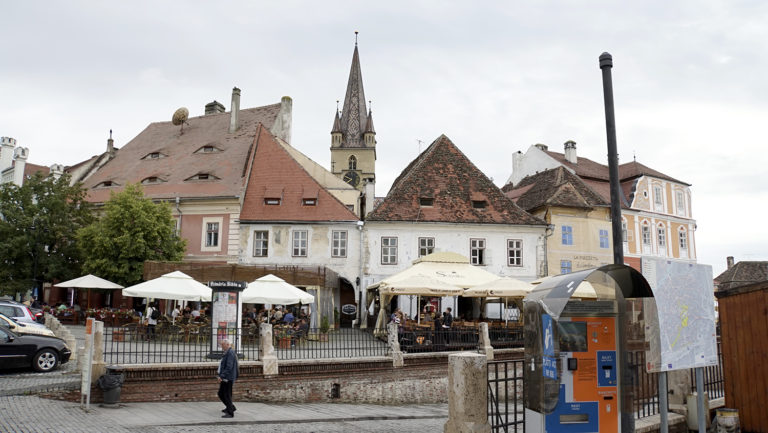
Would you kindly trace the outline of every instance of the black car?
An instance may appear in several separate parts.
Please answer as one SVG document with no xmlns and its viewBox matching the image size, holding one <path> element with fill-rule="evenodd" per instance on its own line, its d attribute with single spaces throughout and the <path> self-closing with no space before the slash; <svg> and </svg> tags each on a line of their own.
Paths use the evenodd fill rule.
<svg viewBox="0 0 768 433">
<path fill-rule="evenodd" d="M 17 334 L 4 327 L 0 327 L 0 368 L 8 368 L 31 367 L 40 372 L 45 372 L 54 370 L 61 364 L 68 362 L 72 352 L 61 338 L 38 335 L 23 335 Z"/>
</svg>

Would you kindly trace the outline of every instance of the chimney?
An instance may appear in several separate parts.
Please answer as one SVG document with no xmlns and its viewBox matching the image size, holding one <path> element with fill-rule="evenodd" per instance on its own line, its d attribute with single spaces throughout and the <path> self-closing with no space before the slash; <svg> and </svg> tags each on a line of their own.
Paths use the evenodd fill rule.
<svg viewBox="0 0 768 433">
<path fill-rule="evenodd" d="M 279 112 L 273 125 L 270 131 L 273 135 L 281 139 L 290 145 L 291 138 L 292 116 L 292 98 L 288 96 L 283 96 L 281 100 L 281 104 Z"/>
<path fill-rule="evenodd" d="M 22 147 L 17 147 L 14 151 L 14 155 L 15 163 L 13 173 L 13 183 L 19 186 L 23 185 L 26 162 L 28 158 L 28 148 Z"/>
<path fill-rule="evenodd" d="M 205 105 L 205 115 L 217 114 L 226 112 L 225 111 L 225 107 L 220 103 L 215 100 L 214 101 L 209 103 Z"/>
<path fill-rule="evenodd" d="M 734 265 L 734 257 L 732 256 L 728 256 L 727 259 L 727 269 L 729 269 L 733 267 Z"/>
<path fill-rule="evenodd" d="M 523 159 L 524 155 L 521 151 L 518 151 L 512 154 L 512 171 L 513 175 L 519 173 L 521 164 Z"/>
<path fill-rule="evenodd" d="M 566 161 L 567 161 L 573 164 L 577 164 L 577 159 L 576 142 L 572 141 L 573 140 L 569 140 L 564 143 L 564 154 Z"/>
<path fill-rule="evenodd" d="M 110 134 L 109 138 L 107 142 L 107 153 L 109 153 L 111 155 L 115 154 L 114 153 L 114 141 L 112 137 L 112 131 L 110 128 Z"/>
<path fill-rule="evenodd" d="M 536 147 L 543 151 L 548 151 L 548 146 L 544 144 L 536 143 L 535 146 Z"/>
<path fill-rule="evenodd" d="M 240 89 L 234 86 L 232 93 L 232 98 L 230 120 L 230 124 L 228 132 L 233 134 L 238 129 L 239 125 L 239 119 L 240 97 Z"/>
<path fill-rule="evenodd" d="M 16 145 L 16 139 L 9 137 L 0 137 L 0 172 L 12 165 L 14 149 Z"/>
<path fill-rule="evenodd" d="M 54 164 L 50 166 L 50 173 L 53 177 L 54 179 L 58 179 L 63 175 L 64 171 L 64 166 L 60 164 Z"/>
</svg>

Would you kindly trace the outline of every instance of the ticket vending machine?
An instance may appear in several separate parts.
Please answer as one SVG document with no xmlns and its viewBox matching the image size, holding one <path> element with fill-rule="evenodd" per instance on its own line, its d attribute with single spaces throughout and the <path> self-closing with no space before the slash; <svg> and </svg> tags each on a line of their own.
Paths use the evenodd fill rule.
<svg viewBox="0 0 768 433">
<path fill-rule="evenodd" d="M 604 267 L 555 277 L 543 281 L 524 301 L 525 331 L 525 365 L 524 369 L 525 415 L 525 433 L 612 433 L 621 431 L 621 380 L 619 358 L 618 302 L 615 298 L 616 285 L 633 283 L 618 277 L 618 283 Z M 606 265 L 618 272 L 623 265 Z M 643 285 L 644 279 L 638 282 L 642 292 L 647 294 Z M 629 274 L 638 272 L 624 269 L 619 274 Z M 625 294 L 632 295 L 634 290 L 630 287 Z"/>
</svg>

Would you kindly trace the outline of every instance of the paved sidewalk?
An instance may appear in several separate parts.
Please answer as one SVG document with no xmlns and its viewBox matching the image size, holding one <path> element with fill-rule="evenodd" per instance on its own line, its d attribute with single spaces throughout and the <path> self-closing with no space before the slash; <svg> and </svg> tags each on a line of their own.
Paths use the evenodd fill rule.
<svg viewBox="0 0 768 433">
<path fill-rule="evenodd" d="M 92 405 L 90 411 L 86 412 L 77 403 L 48 400 L 33 396 L 0 397 L 0 431 L 17 433 L 38 432 L 106 432 L 114 433 L 133 432 L 234 432 L 239 431 L 262 432 L 340 432 L 347 431 L 370 432 L 410 432 L 441 431 L 448 415 L 447 404 L 431 405 L 384 406 L 372 405 L 330 404 L 272 404 L 236 402 L 237 410 L 235 418 L 221 419 L 223 404 L 216 402 L 155 403 L 129 403 L 115 409 Z"/>
</svg>

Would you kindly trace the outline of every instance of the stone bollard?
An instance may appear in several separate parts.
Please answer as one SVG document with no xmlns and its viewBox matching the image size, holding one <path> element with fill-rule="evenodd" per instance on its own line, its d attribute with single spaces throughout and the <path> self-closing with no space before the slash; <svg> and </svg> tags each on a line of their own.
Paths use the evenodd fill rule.
<svg viewBox="0 0 768 433">
<path fill-rule="evenodd" d="M 494 358 L 494 350 L 490 343 L 488 323 L 486 322 L 481 322 L 479 327 L 480 335 L 480 339 L 479 343 L 480 347 L 480 353 L 486 354 L 487 361 L 492 361 Z"/>
<path fill-rule="evenodd" d="M 96 383 L 96 382 L 100 376 L 106 373 L 106 364 L 104 361 L 104 347 L 103 343 L 104 339 L 104 323 L 100 321 L 94 321 L 93 340 L 94 345 L 91 375 L 92 383 Z"/>
<path fill-rule="evenodd" d="M 394 323 L 387 324 L 388 336 L 388 343 L 392 352 L 393 360 L 393 367 L 398 368 L 404 366 L 404 362 L 403 355 L 401 351 L 398 338 L 399 334 L 398 324 Z"/>
<path fill-rule="evenodd" d="M 448 393 L 449 401 L 449 418 L 444 427 L 444 433 L 491 433 L 491 428 L 487 418 L 487 361 L 485 355 L 465 352 L 449 355 Z"/>
<path fill-rule="evenodd" d="M 278 361 L 273 346 L 273 334 L 272 325 L 268 323 L 262 323 L 259 328 L 260 336 L 259 340 L 260 348 L 260 357 L 263 367 L 263 375 L 268 376 L 277 375 L 279 371 Z"/>
</svg>

